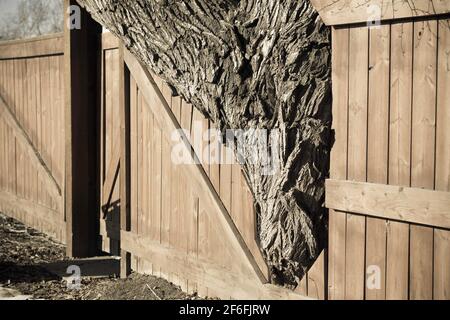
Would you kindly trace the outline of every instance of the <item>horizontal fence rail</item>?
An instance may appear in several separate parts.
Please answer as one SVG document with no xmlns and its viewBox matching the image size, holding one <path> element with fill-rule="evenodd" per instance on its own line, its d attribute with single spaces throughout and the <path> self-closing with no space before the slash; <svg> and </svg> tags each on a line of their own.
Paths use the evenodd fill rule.
<svg viewBox="0 0 450 320">
<path fill-rule="evenodd" d="M 326 180 L 326 206 L 331 209 L 367 215 L 394 220 L 415 223 L 450 229 L 450 192 L 436 191 L 417 188 L 411 188 L 398 186 L 379 184 L 340 180 Z"/>
</svg>

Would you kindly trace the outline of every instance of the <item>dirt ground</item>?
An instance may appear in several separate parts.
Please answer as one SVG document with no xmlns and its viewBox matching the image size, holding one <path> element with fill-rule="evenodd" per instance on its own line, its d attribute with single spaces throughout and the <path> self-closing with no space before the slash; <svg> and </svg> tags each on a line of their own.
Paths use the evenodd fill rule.
<svg viewBox="0 0 450 320">
<path fill-rule="evenodd" d="M 162 279 L 151 276 L 133 273 L 128 279 L 121 279 L 114 277 L 100 278 L 82 277 L 80 289 L 68 289 L 67 280 L 49 271 L 45 266 L 67 260 L 64 256 L 65 250 L 64 245 L 54 241 L 47 236 L 31 228 L 26 227 L 21 223 L 0 213 L 0 291 L 6 292 L 7 298 L 10 291 L 16 293 L 11 295 L 20 294 L 31 299 L 41 299 L 64 300 L 68 299 L 83 300 L 99 299 L 104 300 L 145 300 L 174 299 L 191 300 L 200 298 L 182 292 L 180 288 Z"/>
</svg>

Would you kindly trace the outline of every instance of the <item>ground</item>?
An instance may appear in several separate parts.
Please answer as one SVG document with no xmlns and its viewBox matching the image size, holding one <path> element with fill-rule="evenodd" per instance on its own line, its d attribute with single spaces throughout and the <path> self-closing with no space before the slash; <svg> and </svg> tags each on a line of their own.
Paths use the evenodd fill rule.
<svg viewBox="0 0 450 320">
<path fill-rule="evenodd" d="M 180 288 L 162 279 L 151 276 L 133 273 L 128 279 L 120 279 L 114 276 L 100 277 L 93 272 L 92 276 L 82 277 L 80 289 L 68 289 L 67 279 L 62 278 L 61 269 L 67 270 L 62 267 L 74 264 L 78 265 L 80 261 L 69 260 L 64 257 L 65 249 L 64 245 L 53 240 L 44 234 L 26 226 L 19 222 L 0 213 L 0 299 L 42 299 L 63 300 L 68 299 L 85 300 L 100 299 L 107 300 L 111 299 L 118 300 L 136 300 L 182 299 L 186 300 L 199 299 L 194 295 L 189 295 L 181 291 Z M 86 269 L 97 270 L 100 262 L 100 269 L 109 271 L 118 261 L 108 257 L 85 261 Z"/>
</svg>

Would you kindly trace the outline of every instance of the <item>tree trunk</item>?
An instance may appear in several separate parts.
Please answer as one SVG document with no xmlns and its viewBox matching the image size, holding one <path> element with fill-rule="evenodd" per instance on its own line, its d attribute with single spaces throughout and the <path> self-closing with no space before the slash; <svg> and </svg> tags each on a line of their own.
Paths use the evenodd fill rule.
<svg viewBox="0 0 450 320">
<path fill-rule="evenodd" d="M 98 21 L 121 39 L 129 50 L 145 65 L 171 85 L 186 100 L 190 102 L 221 129 L 245 129 L 245 133 L 233 138 L 242 142 L 237 148 L 244 173 L 254 197 L 258 223 L 258 236 L 261 250 L 270 268 L 272 282 L 294 288 L 321 251 L 326 239 L 326 212 L 323 206 L 324 194 L 324 180 L 328 174 L 331 137 L 330 34 L 308 0 L 78 0 Z M 265 145 L 272 160 L 265 157 L 249 157 L 256 138 L 249 129 L 265 129 L 277 133 Z M 266 170 L 277 159 L 280 167 L 272 173 Z"/>
</svg>

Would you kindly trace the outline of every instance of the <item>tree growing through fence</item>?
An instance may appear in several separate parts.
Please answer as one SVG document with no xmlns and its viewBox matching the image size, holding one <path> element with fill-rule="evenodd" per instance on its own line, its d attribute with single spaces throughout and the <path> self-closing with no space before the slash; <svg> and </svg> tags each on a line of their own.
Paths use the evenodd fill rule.
<svg viewBox="0 0 450 320">
<path fill-rule="evenodd" d="M 326 238 L 326 213 L 323 207 L 324 193 L 324 181 L 328 174 L 331 131 L 330 33 L 308 0 L 123 0 L 77 0 L 102 24 L 124 41 L 126 47 L 148 67 L 164 79 L 186 100 L 190 102 L 221 129 L 276 129 L 279 133 L 278 143 L 267 148 L 280 164 L 279 170 L 271 175 L 264 175 L 261 169 L 267 165 L 267 159 L 260 157 L 257 163 L 243 155 L 243 171 L 255 200 L 260 248 L 270 268 L 272 282 L 294 287 L 320 253 Z M 254 137 L 249 136 L 240 142 L 251 146 L 254 142 Z"/>
</svg>

